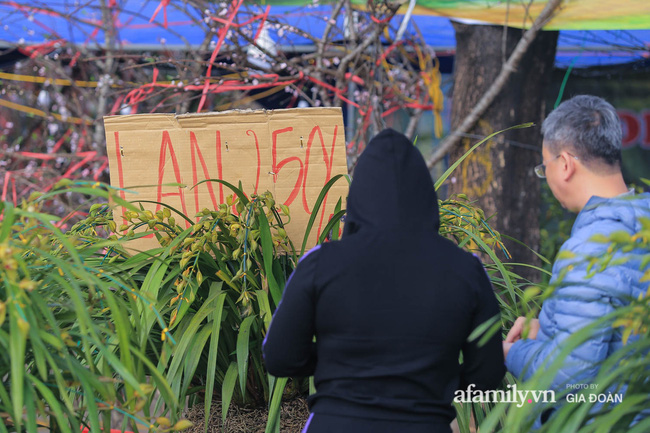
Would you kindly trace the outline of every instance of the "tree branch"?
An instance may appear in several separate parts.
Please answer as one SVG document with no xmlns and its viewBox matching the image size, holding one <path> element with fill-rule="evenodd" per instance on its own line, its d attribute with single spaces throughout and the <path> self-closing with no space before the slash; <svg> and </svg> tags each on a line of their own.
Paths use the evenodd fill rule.
<svg viewBox="0 0 650 433">
<path fill-rule="evenodd" d="M 316 75 L 319 80 L 323 82 L 323 57 L 332 27 L 336 22 L 345 2 L 344 0 L 339 0 L 335 6 L 331 16 L 328 20 L 326 27 L 321 39 L 317 44 L 316 71 Z M 322 101 L 325 106 L 331 106 L 331 103 L 327 95 L 327 90 L 321 86 L 319 90 Z"/>
<path fill-rule="evenodd" d="M 474 125 L 491 104 L 501 91 L 506 83 L 511 73 L 515 71 L 517 66 L 533 41 L 538 32 L 552 17 L 561 4 L 562 0 L 549 0 L 545 7 L 533 24 L 530 29 L 526 31 L 510 56 L 507 62 L 503 66 L 498 76 L 490 88 L 483 96 L 471 112 L 466 117 L 458 128 L 447 136 L 433 153 L 426 163 L 430 169 L 457 145 L 463 135 L 467 133 Z"/>
</svg>

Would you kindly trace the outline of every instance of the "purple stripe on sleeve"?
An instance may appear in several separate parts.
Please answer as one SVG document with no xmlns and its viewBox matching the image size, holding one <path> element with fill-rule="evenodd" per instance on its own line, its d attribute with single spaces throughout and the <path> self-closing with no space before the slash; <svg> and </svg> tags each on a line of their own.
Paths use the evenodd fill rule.
<svg viewBox="0 0 650 433">
<path fill-rule="evenodd" d="M 314 416 L 314 413 L 311 413 L 301 433 L 307 433 L 308 431 L 309 426 Z"/>
</svg>

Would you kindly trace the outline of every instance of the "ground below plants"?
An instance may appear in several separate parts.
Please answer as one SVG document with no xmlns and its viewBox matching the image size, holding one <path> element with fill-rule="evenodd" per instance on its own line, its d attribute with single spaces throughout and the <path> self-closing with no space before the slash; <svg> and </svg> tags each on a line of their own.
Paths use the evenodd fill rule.
<svg viewBox="0 0 650 433">
<path fill-rule="evenodd" d="M 231 404 L 223 433 L 264 433 L 267 421 L 268 409 L 264 408 L 249 409 L 236 407 Z M 300 433 L 308 419 L 309 413 L 306 399 L 297 398 L 290 401 L 284 402 L 281 409 L 281 420 L 280 433 Z M 186 418 L 195 425 L 184 432 L 188 433 L 203 433 L 205 418 L 204 405 L 201 403 L 192 407 L 188 412 Z M 215 402 L 212 408 L 207 433 L 222 433 L 221 427 L 221 402 Z"/>
<path fill-rule="evenodd" d="M 253 409 L 239 408 L 231 405 L 223 433 L 264 433 L 266 425 L 268 410 L 264 408 Z M 280 433 L 301 433 L 308 418 L 309 414 L 306 400 L 301 397 L 282 403 Z M 185 433 L 203 433 L 205 414 L 202 402 L 188 410 L 186 418 L 194 423 L 193 427 L 185 431 Z M 208 433 L 222 433 L 221 427 L 221 402 L 215 402 L 212 411 L 208 428 Z M 455 419 L 451 425 L 452 433 L 459 433 L 459 428 Z M 471 426 L 469 431 L 476 432 L 475 426 Z"/>
</svg>

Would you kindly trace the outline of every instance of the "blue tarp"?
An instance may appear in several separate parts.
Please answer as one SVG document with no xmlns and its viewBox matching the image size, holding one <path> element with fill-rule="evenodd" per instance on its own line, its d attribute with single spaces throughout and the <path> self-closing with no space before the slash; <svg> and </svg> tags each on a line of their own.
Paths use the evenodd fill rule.
<svg viewBox="0 0 650 433">
<path fill-rule="evenodd" d="M 18 44 L 36 44 L 63 39 L 77 44 L 100 45 L 104 43 L 103 31 L 96 31 L 102 20 L 102 12 L 97 1 L 82 4 L 77 1 L 63 0 L 55 4 L 35 1 L 21 3 L 0 1 L 0 44 L 6 47 Z M 118 37 L 124 47 L 139 50 L 152 50 L 164 47 L 174 49 L 199 45 L 205 37 L 205 26 L 196 25 L 194 20 L 202 20 L 205 16 L 202 12 L 189 8 L 182 2 L 171 2 L 163 9 L 160 1 L 139 0 L 117 2 L 119 13 L 114 20 L 118 26 Z M 560 31 L 556 64 L 559 68 L 597 66 L 636 62 L 650 57 L 650 29 L 626 31 Z M 331 6 L 273 6 L 269 13 L 287 25 L 307 31 L 314 37 L 321 38 L 332 11 Z M 412 33 L 418 28 L 427 44 L 431 46 L 442 56 L 454 55 L 455 49 L 454 31 L 449 18 L 414 15 L 407 30 Z M 314 45 L 308 38 L 302 37 L 282 26 L 269 27 L 269 35 L 280 48 L 309 49 Z M 243 5 L 238 15 L 239 23 L 266 11 L 266 6 Z M 225 5 L 214 3 L 213 16 L 226 18 Z M 256 32 L 259 21 L 253 21 L 249 27 L 252 33 Z M 344 28 L 342 13 L 336 24 L 337 29 Z M 393 21 L 397 27 L 404 16 L 398 16 Z M 343 39 L 345 35 L 333 33 L 333 37 Z M 167 28 L 163 26 L 166 8 Z M 155 15 L 154 23 L 150 23 L 150 18 Z M 217 40 L 216 33 L 213 42 Z"/>
</svg>

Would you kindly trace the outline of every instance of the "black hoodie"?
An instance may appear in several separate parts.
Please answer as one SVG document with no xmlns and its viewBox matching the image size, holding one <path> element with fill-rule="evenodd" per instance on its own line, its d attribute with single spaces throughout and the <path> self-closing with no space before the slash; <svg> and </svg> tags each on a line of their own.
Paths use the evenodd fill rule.
<svg viewBox="0 0 650 433">
<path fill-rule="evenodd" d="M 420 422 L 449 422 L 456 416 L 451 404 L 456 390 L 475 383 L 476 389 L 492 389 L 499 385 L 505 373 L 500 331 L 481 347 L 467 338 L 478 325 L 499 314 L 498 305 L 485 271 L 477 258 L 439 235 L 438 203 L 432 180 L 420 152 L 403 135 L 387 129 L 375 137 L 361 156 L 350 188 L 343 239 L 318 246 L 305 255 L 288 281 L 281 303 L 275 313 L 264 346 L 266 368 L 275 376 L 314 376 L 317 392 L 308 400 L 313 413 Z M 462 351 L 464 363 L 458 363 Z"/>
</svg>

